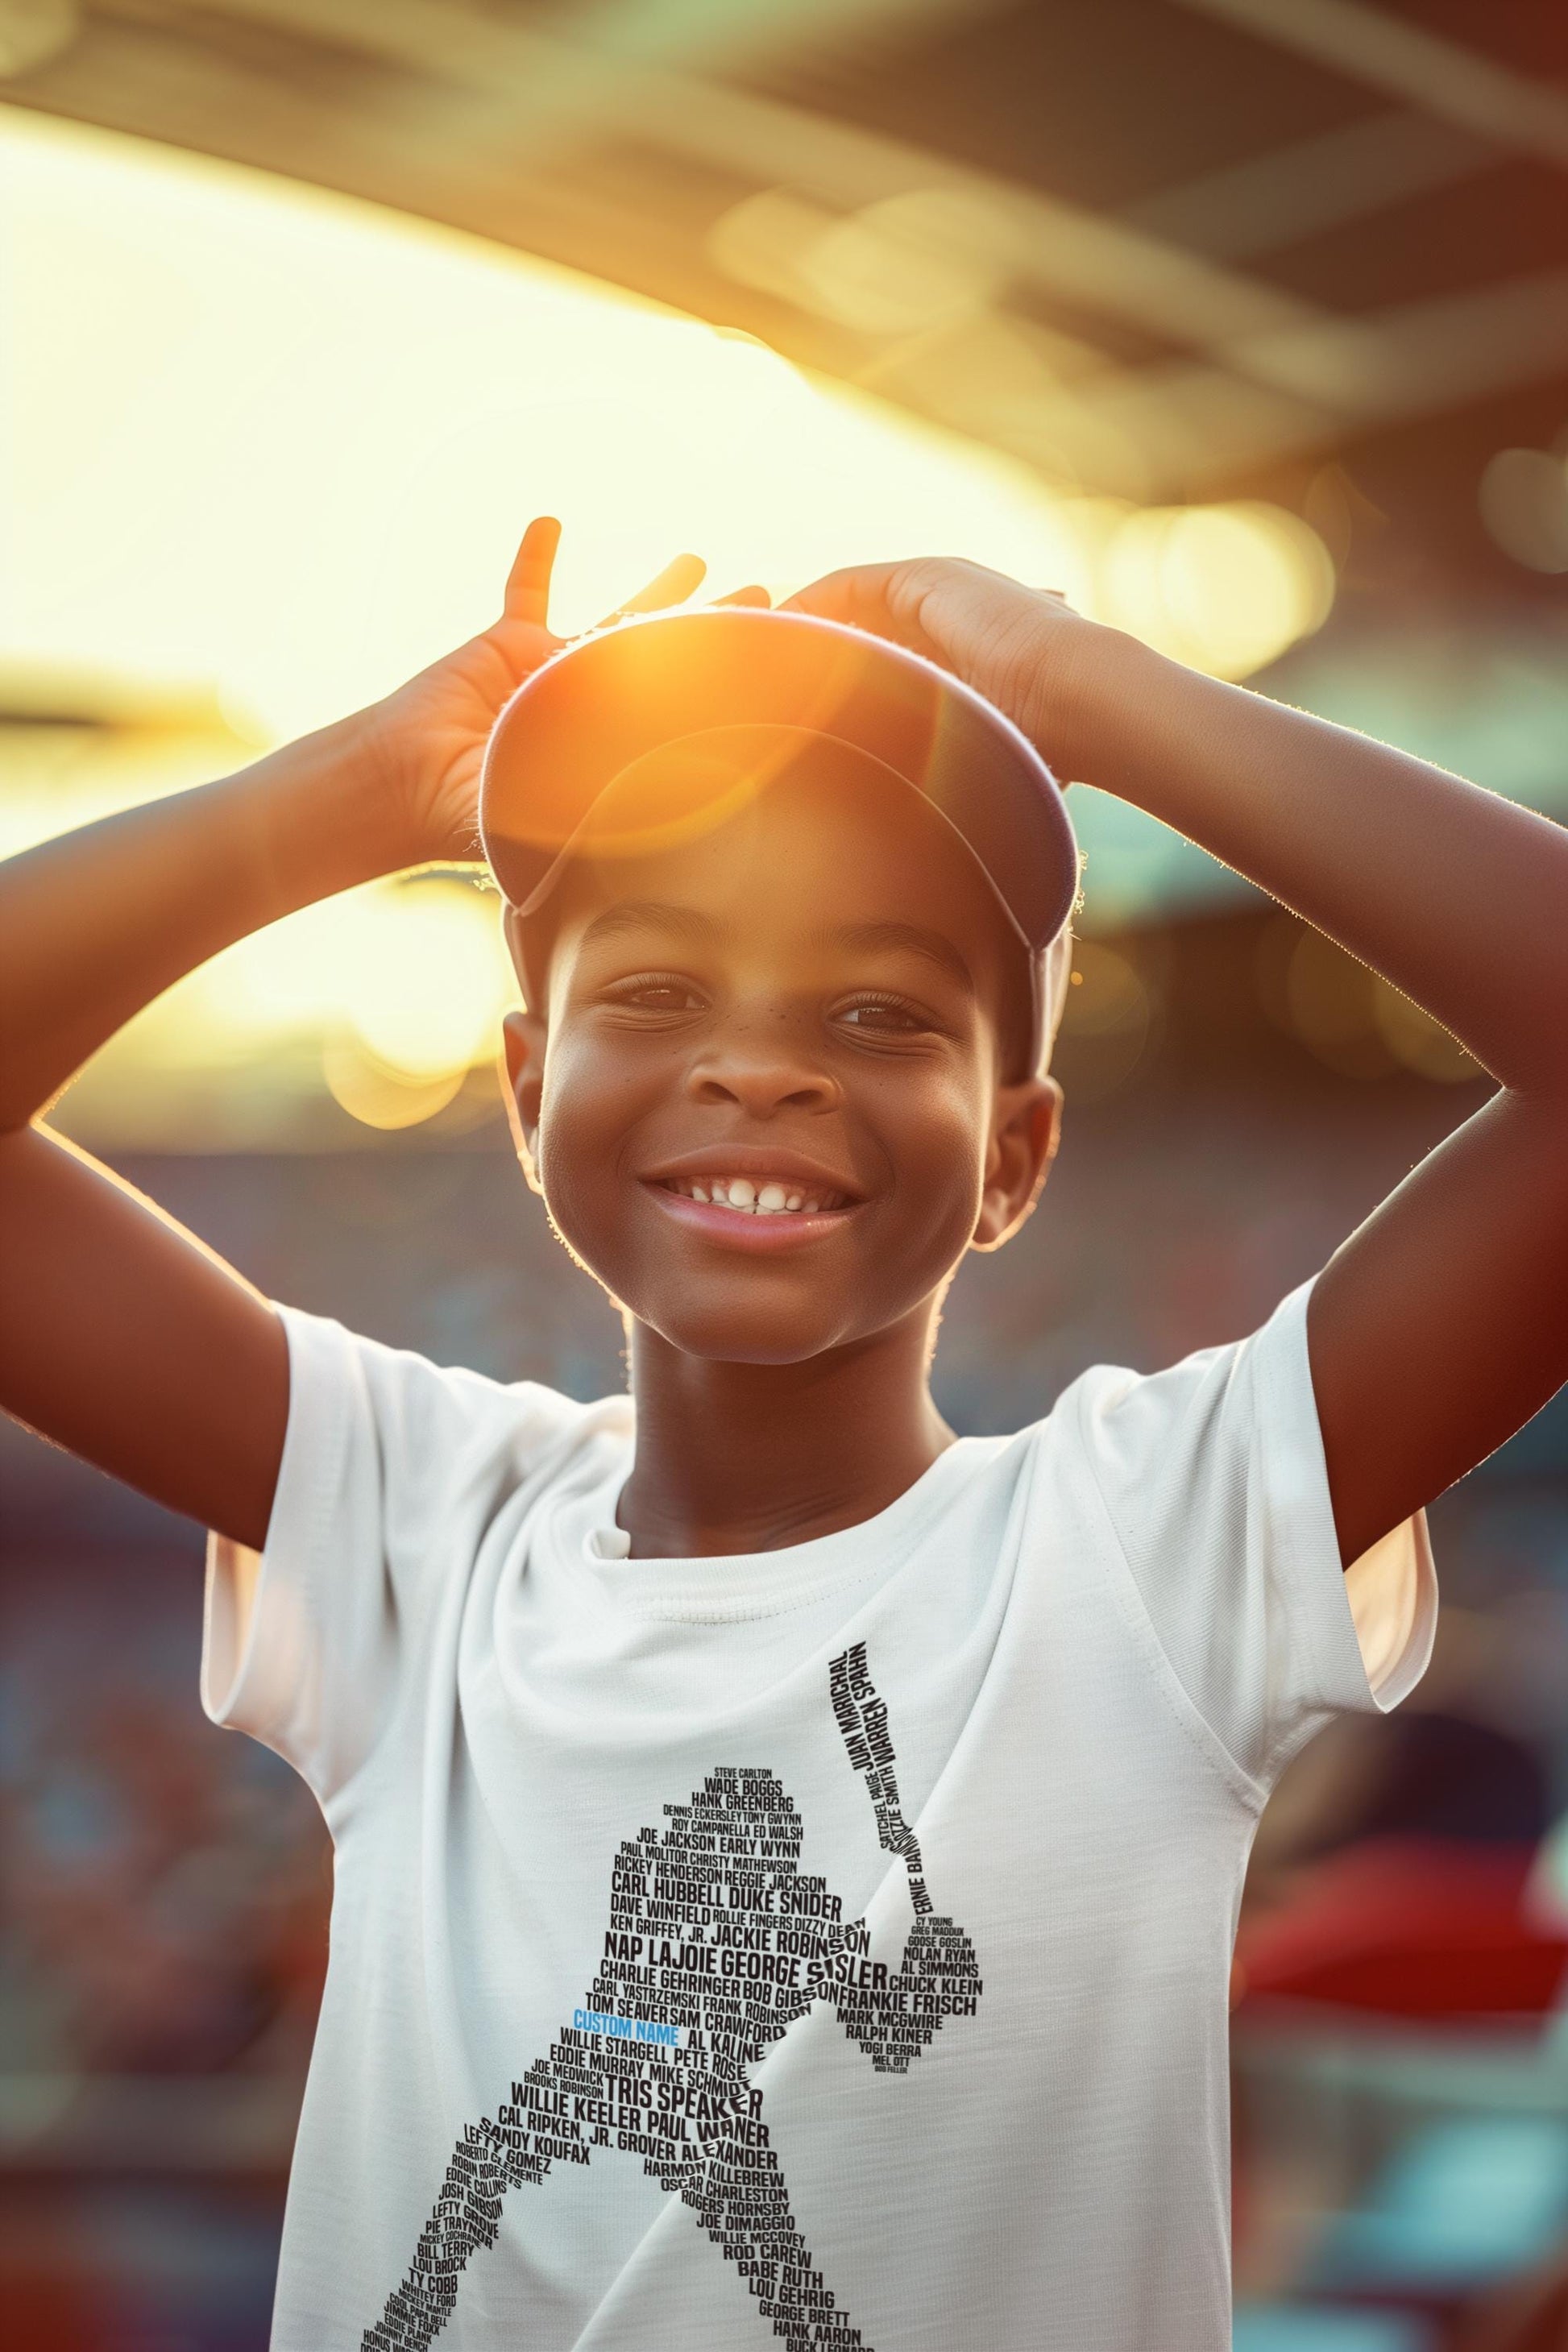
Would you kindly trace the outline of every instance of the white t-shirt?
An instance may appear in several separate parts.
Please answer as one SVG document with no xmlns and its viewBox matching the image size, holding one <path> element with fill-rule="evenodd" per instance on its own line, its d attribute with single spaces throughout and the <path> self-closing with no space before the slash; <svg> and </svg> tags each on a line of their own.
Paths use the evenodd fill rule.
<svg viewBox="0 0 1568 2352">
<path fill-rule="evenodd" d="M 735 1558 L 629 1560 L 614 1517 L 632 1453 L 632 1410 L 447 1370 L 290 1311 L 291 1403 L 280 1482 L 262 1561 L 214 1541 L 205 1607 L 203 1703 L 286 1756 L 316 1791 L 337 1849 L 330 1967 L 290 2182 L 275 2322 L 275 2352 L 443 2346 L 443 2352 L 760 2352 L 769 2343 L 895 2352 L 1218 2352 L 1229 2342 L 1226 1985 L 1239 1890 L 1257 1814 L 1281 1766 L 1333 1710 L 1393 1706 L 1426 1666 L 1436 1598 L 1423 1521 L 1414 1521 L 1342 1576 L 1308 1367 L 1303 1289 L 1247 1342 L 1203 1353 L 1152 1379 L 1100 1368 L 1016 1437 L 961 1440 L 879 1517 L 801 1546 Z"/>
</svg>

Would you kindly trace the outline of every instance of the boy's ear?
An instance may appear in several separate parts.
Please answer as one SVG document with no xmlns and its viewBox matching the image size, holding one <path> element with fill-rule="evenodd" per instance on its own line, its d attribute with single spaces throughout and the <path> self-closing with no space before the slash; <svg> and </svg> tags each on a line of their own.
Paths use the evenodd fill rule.
<svg viewBox="0 0 1568 2352">
<path fill-rule="evenodd" d="M 971 1246 L 986 1253 L 1001 1247 L 1026 1222 L 1045 1184 L 1058 1144 L 1063 1095 L 1058 1082 L 1048 1075 L 997 1088 L 981 1206 Z"/>
<path fill-rule="evenodd" d="M 503 1018 L 503 1043 L 507 1081 L 505 1088 L 508 1116 L 518 1154 L 530 1185 L 537 1191 L 541 1189 L 537 1173 L 536 1150 L 542 1090 L 546 1032 L 544 1021 L 525 1009 L 510 1011 Z"/>
</svg>

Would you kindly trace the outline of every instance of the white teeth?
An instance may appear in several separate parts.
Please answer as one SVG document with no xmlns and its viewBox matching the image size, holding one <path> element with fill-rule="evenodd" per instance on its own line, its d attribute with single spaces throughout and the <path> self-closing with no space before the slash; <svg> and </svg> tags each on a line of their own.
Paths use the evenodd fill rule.
<svg viewBox="0 0 1568 2352">
<path fill-rule="evenodd" d="M 779 1180 L 767 1180 L 759 1186 L 751 1179 L 739 1177 L 678 1183 L 675 1188 L 697 1202 L 721 1206 L 747 1214 L 773 1215 L 793 1212 L 814 1215 L 822 1212 L 824 1198 L 791 1189 Z"/>
</svg>

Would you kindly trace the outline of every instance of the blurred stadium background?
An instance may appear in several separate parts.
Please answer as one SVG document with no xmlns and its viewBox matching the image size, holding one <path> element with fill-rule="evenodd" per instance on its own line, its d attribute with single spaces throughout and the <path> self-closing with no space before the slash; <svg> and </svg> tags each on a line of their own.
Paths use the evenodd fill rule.
<svg viewBox="0 0 1568 2352">
<path fill-rule="evenodd" d="M 837 561 L 939 546 L 1014 570 L 1220 674 L 1397 741 L 1553 814 L 1568 811 L 1568 17 L 1531 0 L 1 0 L 0 847 L 209 776 L 376 693 L 488 618 L 521 521 L 542 509 L 564 518 L 560 621 L 585 625 L 681 547 L 784 591 Z M 1434 1513 L 1447 1614 L 1433 1675 L 1402 1717 L 1325 1736 L 1269 1809 L 1250 1884 L 1236 1980 L 1238 2352 L 1558 2352 L 1568 2344 L 1568 1414 L 1552 1407 Z M 310 1801 L 265 1753 L 208 1727 L 196 1705 L 200 1538 L 7 1425 L 1 1433 L 0 2306 L 17 2352 L 246 2352 L 264 2345 L 282 2189 L 324 1954 L 330 1864 Z M 1186 844 L 1079 787 L 1088 907 L 1066 1038 L 1068 1139 L 1044 1211 L 1003 1262 L 976 1262 L 957 1286 L 940 1360 L 942 1401 L 958 1427 L 1016 1425 L 1095 1358 L 1146 1366 L 1248 1328 L 1486 1089 L 1451 1039 Z M 485 890 L 457 873 L 378 886 L 237 949 L 154 1006 L 69 1089 L 57 1118 L 278 1294 L 439 1357 L 593 1392 L 620 1379 L 618 1328 L 552 1242 L 510 1163 L 490 1062 L 508 982 Z"/>
</svg>

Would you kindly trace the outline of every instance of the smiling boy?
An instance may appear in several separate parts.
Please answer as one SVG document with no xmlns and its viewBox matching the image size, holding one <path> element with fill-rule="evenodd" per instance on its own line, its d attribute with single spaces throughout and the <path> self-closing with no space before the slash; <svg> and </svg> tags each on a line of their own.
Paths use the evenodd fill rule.
<svg viewBox="0 0 1568 2352">
<path fill-rule="evenodd" d="M 291 2181 L 273 2341 L 284 2352 L 427 2346 L 997 2347 L 997 2352 L 1218 2352 L 1228 2339 L 1226 1983 L 1239 1889 L 1256 1818 L 1280 1768 L 1334 1709 L 1393 1706 L 1423 1670 L 1436 1602 L 1421 1507 L 1524 1420 L 1568 1371 L 1568 1082 L 1558 1017 L 1568 981 L 1568 844 L 1552 825 L 1391 751 L 1185 671 L 994 573 L 937 561 L 836 574 L 784 613 L 647 618 L 563 650 L 544 626 L 554 527 L 531 529 L 498 626 L 378 707 L 223 782 L 48 845 L 0 877 L 0 997 L 8 1024 L 0 1152 L 4 1402 L 37 1428 L 212 1528 L 202 1685 L 208 1710 L 285 1754 L 318 1794 L 337 1853 L 331 1963 Z M 1059 1097 L 1047 1068 L 1077 871 L 1048 760 L 1165 817 L 1373 962 L 1469 1045 L 1500 1090 L 1258 1334 L 1150 1377 L 1094 1370 L 1016 1436 L 953 1440 L 926 1385 L 941 1298 L 966 1249 L 1002 1244 L 1030 1212 L 1055 1149 Z M 506 1025 L 517 1139 L 562 1239 L 627 1314 L 632 1394 L 591 1405 L 442 1369 L 271 1303 L 34 1118 L 89 1052 L 178 974 L 262 922 L 380 872 L 474 855 L 481 815 L 528 1006 Z"/>
</svg>

